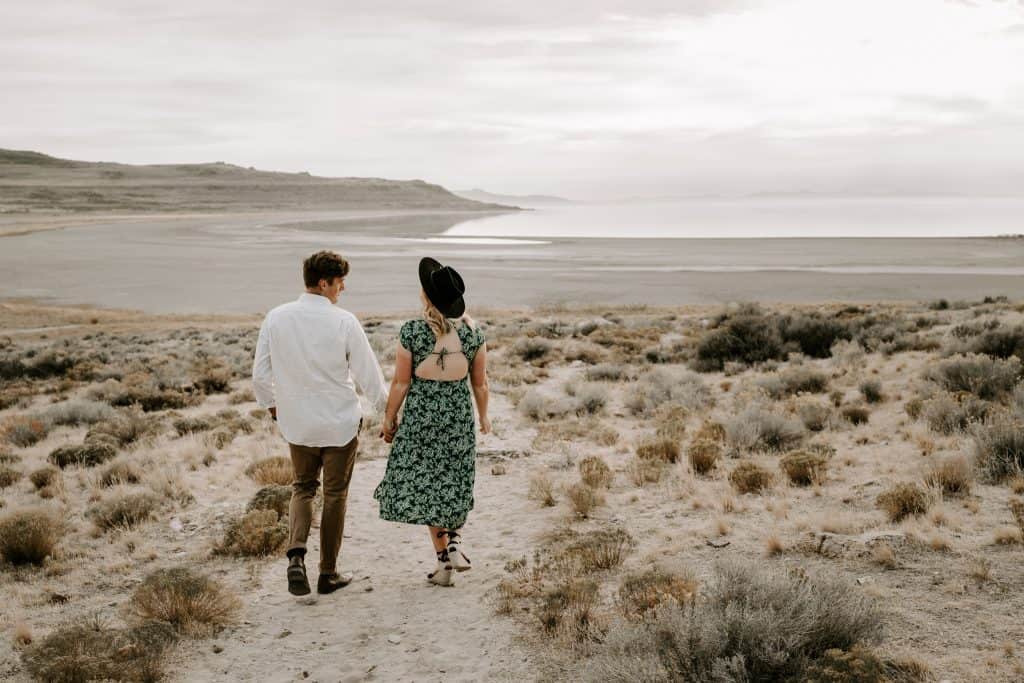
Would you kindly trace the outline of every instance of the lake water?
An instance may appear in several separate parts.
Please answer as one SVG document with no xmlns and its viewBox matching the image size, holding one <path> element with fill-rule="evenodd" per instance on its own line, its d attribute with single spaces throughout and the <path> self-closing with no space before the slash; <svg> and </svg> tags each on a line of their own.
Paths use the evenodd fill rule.
<svg viewBox="0 0 1024 683">
<path fill-rule="evenodd" d="M 342 304 L 358 313 L 416 310 L 418 298 L 417 262 L 426 254 L 457 267 L 468 283 L 470 307 L 512 308 L 545 304 L 638 304 L 669 305 L 747 300 L 790 302 L 967 299 L 998 295 L 1024 300 L 1024 240 L 981 236 L 1023 232 L 1024 202 L 1013 200 L 922 200 L 908 203 L 885 200 L 752 200 L 748 202 L 704 201 L 585 205 L 494 215 L 441 212 L 366 211 L 125 218 L 0 238 L 0 297 L 25 297 L 163 312 L 261 312 L 298 294 L 301 260 L 316 249 L 337 249 L 353 263 Z"/>
</svg>

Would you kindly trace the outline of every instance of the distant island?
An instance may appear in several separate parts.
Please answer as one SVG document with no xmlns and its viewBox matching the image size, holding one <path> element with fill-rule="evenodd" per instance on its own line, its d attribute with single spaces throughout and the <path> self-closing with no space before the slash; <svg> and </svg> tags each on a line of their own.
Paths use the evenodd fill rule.
<svg viewBox="0 0 1024 683">
<path fill-rule="evenodd" d="M 512 195 L 493 193 L 477 188 L 467 190 L 454 190 L 455 194 L 464 198 L 481 202 L 502 204 L 528 208 L 533 207 L 567 204 L 573 203 L 573 200 L 556 196 L 535 194 L 527 195 Z"/>
<path fill-rule="evenodd" d="M 104 213 L 250 211 L 304 209 L 416 209 L 470 211 L 517 210 L 514 206 L 459 196 L 438 185 L 419 180 L 396 180 L 354 177 L 334 178 L 314 176 L 304 172 L 290 173 L 257 170 L 222 162 L 190 164 L 133 165 L 108 162 L 92 162 L 63 159 L 36 152 L 0 149 L 0 213 Z"/>
</svg>

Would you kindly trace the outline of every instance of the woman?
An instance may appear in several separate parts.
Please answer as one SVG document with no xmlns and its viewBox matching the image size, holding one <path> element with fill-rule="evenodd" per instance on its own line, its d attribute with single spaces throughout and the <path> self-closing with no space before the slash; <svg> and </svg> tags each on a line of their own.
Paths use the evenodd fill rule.
<svg viewBox="0 0 1024 683">
<path fill-rule="evenodd" d="M 462 549 L 459 532 L 474 504 L 475 444 L 473 408 L 466 379 L 470 378 L 482 435 L 490 432 L 485 337 L 465 313 L 464 284 L 456 270 L 425 257 L 419 264 L 423 317 L 405 322 L 400 330 L 395 369 L 381 435 L 392 447 L 385 474 L 375 493 L 382 519 L 427 526 L 437 558 L 437 568 L 427 576 L 431 584 L 453 586 L 453 572 L 470 570 L 472 564 Z M 400 425 L 396 417 L 405 402 Z"/>
</svg>

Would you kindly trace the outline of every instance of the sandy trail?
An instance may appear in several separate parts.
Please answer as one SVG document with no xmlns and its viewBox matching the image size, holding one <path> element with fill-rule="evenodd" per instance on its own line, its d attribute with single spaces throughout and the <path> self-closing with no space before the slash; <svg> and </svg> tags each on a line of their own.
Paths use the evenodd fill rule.
<svg viewBox="0 0 1024 683">
<path fill-rule="evenodd" d="M 217 654 L 209 641 L 196 641 L 181 648 L 168 668 L 176 681 L 409 681 L 492 681 L 529 679 L 536 670 L 523 646 L 515 642 L 515 621 L 495 615 L 488 593 L 504 575 L 504 562 L 527 553 L 517 540 L 532 512 L 526 497 L 525 472 L 501 476 L 491 475 L 491 461 L 483 450 L 477 462 L 476 505 L 464 530 L 465 546 L 475 568 L 458 576 L 455 588 L 440 588 L 427 583 L 426 574 L 435 565 L 426 531 L 422 527 L 380 521 L 372 494 L 384 471 L 386 459 L 359 460 L 351 483 L 340 569 L 355 572 L 353 584 L 331 595 L 296 598 L 287 593 L 283 558 L 261 565 L 257 592 L 241 595 L 245 603 L 241 624 L 223 633 L 214 643 L 224 650 Z M 318 528 L 312 529 L 307 564 L 313 583 L 319 554 Z"/>
</svg>

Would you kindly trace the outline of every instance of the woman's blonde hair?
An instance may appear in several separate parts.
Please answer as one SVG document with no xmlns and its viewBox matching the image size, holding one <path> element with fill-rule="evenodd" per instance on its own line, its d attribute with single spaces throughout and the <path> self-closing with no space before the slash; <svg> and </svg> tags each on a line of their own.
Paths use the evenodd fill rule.
<svg viewBox="0 0 1024 683">
<path fill-rule="evenodd" d="M 423 312 L 423 317 L 434 334 L 438 339 L 446 334 L 454 327 L 450 320 L 443 315 L 437 308 L 424 297 L 425 300 Z"/>
</svg>

